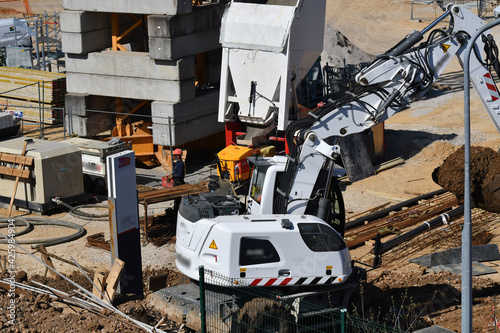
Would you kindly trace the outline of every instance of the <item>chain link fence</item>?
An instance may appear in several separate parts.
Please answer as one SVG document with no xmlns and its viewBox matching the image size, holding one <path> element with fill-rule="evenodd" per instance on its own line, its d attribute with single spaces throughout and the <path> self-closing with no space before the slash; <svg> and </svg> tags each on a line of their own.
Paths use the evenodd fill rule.
<svg viewBox="0 0 500 333">
<path fill-rule="evenodd" d="M 337 332 L 341 333 L 356 332 L 402 332 L 398 329 L 386 326 L 370 320 L 354 316 L 343 310 L 330 306 L 322 306 L 304 301 L 299 297 L 290 297 L 283 294 L 278 290 L 262 287 L 254 287 L 243 285 L 236 280 L 221 275 L 216 272 L 200 267 L 200 310 L 202 332 L 278 332 L 282 333 L 295 332 Z M 328 299 L 331 295 L 324 293 L 324 297 Z"/>
<path fill-rule="evenodd" d="M 224 124 L 218 122 L 217 113 L 213 113 L 213 108 L 201 108 L 175 117 L 159 114 L 151 115 L 151 105 L 146 105 L 133 113 L 128 113 L 135 108 L 136 103 L 131 103 L 128 107 L 126 102 L 120 106 L 123 112 L 117 112 L 116 102 L 114 100 L 100 105 L 104 110 L 77 108 L 67 108 L 65 116 L 65 125 L 69 136 L 78 136 L 100 140 L 104 140 L 114 137 L 121 138 L 123 142 L 131 143 L 138 159 L 147 164 L 159 164 L 161 159 L 168 159 L 175 148 L 180 148 L 187 151 L 186 160 L 186 172 L 191 173 L 197 171 L 199 167 L 215 161 L 216 154 L 225 147 Z"/>
</svg>

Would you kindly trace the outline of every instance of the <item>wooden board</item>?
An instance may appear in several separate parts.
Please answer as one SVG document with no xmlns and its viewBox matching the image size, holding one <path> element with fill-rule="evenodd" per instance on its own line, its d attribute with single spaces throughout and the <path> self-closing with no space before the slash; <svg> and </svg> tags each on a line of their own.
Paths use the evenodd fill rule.
<svg viewBox="0 0 500 333">
<path fill-rule="evenodd" d="M 109 298 L 109 302 L 112 303 L 114 298 L 117 286 L 125 264 L 122 260 L 116 258 L 115 257 L 113 266 L 106 280 L 106 292 L 105 296 Z"/>
<path fill-rule="evenodd" d="M 142 187 L 143 192 L 138 192 L 138 202 L 141 204 L 145 204 L 156 203 L 171 200 L 187 195 L 192 195 L 201 193 L 209 191 L 207 186 L 208 182 L 203 183 L 195 184 L 185 184 L 169 188 L 165 188 L 146 190 Z"/>
<path fill-rule="evenodd" d="M 92 292 L 94 295 L 100 299 L 103 299 L 103 292 L 105 289 L 105 278 L 103 274 L 97 273 L 94 276 L 94 281 L 93 279 L 94 284 Z"/>
<path fill-rule="evenodd" d="M 29 167 L 33 165 L 34 159 L 30 157 L 23 156 L 4 153 L 0 153 L 0 162 L 5 162 L 14 164 L 9 167 L 4 166 L 0 166 L 0 174 L 5 175 L 17 177 L 24 179 L 30 178 L 30 171 L 19 167 L 21 166 L 25 166 Z"/>
</svg>

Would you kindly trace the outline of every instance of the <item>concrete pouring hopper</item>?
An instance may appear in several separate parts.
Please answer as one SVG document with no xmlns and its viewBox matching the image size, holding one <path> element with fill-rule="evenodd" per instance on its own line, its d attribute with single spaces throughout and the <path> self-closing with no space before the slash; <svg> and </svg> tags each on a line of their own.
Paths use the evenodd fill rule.
<svg viewBox="0 0 500 333">
<path fill-rule="evenodd" d="M 233 122 L 237 118 L 248 125 L 264 127 L 271 125 L 276 118 L 278 130 L 284 130 L 288 124 L 292 92 L 306 75 L 323 50 L 326 0 L 260 0 L 240 1 L 234 0 L 227 5 L 222 19 L 220 39 L 223 49 L 219 111 L 219 122 Z"/>
<path fill-rule="evenodd" d="M 57 197 L 69 204 L 73 203 L 80 199 L 84 192 L 81 151 L 75 146 L 67 143 L 42 140 L 23 137 L 17 137 L 0 141 L 0 152 L 15 155 L 22 155 L 22 151 L 25 140 L 28 140 L 25 156 L 33 158 L 33 165 L 29 168 L 30 172 L 29 178 L 19 180 L 14 202 L 15 206 L 43 213 L 57 206 L 51 199 Z M 0 178 L 0 202 L 9 204 L 14 190 L 15 177 L 3 175 Z M 12 164 L 5 164 L 4 167 L 12 167 Z"/>
</svg>

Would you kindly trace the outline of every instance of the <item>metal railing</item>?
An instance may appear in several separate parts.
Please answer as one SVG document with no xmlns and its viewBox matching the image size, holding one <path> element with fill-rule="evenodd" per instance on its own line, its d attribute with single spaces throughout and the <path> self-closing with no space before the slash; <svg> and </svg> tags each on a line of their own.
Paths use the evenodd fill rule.
<svg viewBox="0 0 500 333">
<path fill-rule="evenodd" d="M 500 4 L 495 0 L 422 0 L 411 0 L 411 20 L 433 20 L 440 16 L 445 11 L 448 4 L 465 5 L 469 10 L 474 11 L 482 18 L 486 18 L 493 17 L 493 9 Z"/>
<path fill-rule="evenodd" d="M 363 318 L 357 317 L 344 310 L 329 306 L 321 306 L 304 301 L 297 297 L 293 298 L 287 297 L 275 290 L 263 287 L 254 287 L 243 285 L 236 280 L 224 276 L 200 266 L 199 272 L 200 276 L 199 284 L 200 292 L 200 315 L 202 332 L 320 332 L 337 332 L 341 333 L 356 332 L 401 332 L 401 330 L 391 327 Z M 333 295 L 325 294 L 328 299 Z"/>
<path fill-rule="evenodd" d="M 124 119 L 121 125 L 124 129 L 122 131 L 125 136 L 117 136 L 127 142 L 134 139 L 134 135 L 139 134 L 151 135 L 149 139 L 143 138 L 146 150 L 152 151 L 154 145 L 162 147 L 168 155 L 170 150 L 180 148 L 187 151 L 186 172 L 191 173 L 196 171 L 199 167 L 215 161 L 216 154 L 225 147 L 224 134 L 224 125 L 217 121 L 216 116 L 202 109 L 193 111 L 189 113 L 175 116 L 152 116 L 150 108 L 146 107 L 132 114 L 127 114 L 130 108 L 124 106 L 122 113 L 116 112 L 114 102 L 110 100 L 110 105 L 102 105 L 104 110 L 98 110 L 69 108 L 65 109 L 65 126 L 69 136 L 79 136 L 98 140 L 116 136 L 113 130 L 117 125 L 117 119 Z"/>
</svg>

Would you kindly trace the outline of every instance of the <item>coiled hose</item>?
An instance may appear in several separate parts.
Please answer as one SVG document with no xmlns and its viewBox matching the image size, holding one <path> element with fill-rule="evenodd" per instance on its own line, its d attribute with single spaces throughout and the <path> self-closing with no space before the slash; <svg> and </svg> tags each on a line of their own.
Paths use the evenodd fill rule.
<svg viewBox="0 0 500 333">
<path fill-rule="evenodd" d="M 23 223 L 28 227 L 15 235 L 16 236 L 27 233 L 30 228 L 34 225 L 49 226 L 59 226 L 71 228 L 77 231 L 71 235 L 55 238 L 37 239 L 15 240 L 15 243 L 20 244 L 32 244 L 31 248 L 35 249 L 42 245 L 46 247 L 61 244 L 81 238 L 86 234 L 86 229 L 79 225 L 71 222 L 53 219 L 48 219 L 29 217 L 23 217 L 19 218 L 15 218 L 14 225 L 18 221 Z M 12 219 L 0 219 L 0 228 L 6 228 Z M 0 244 L 4 244 L 8 243 L 8 239 L 0 239 Z"/>
<path fill-rule="evenodd" d="M 106 206 L 90 205 L 90 204 L 78 206 L 74 207 L 64 202 L 58 198 L 52 198 L 51 200 L 57 204 L 63 206 L 69 210 L 69 214 L 74 217 L 82 219 L 90 220 L 109 221 L 109 214 L 108 207 Z M 105 209 L 107 213 L 101 214 L 89 214 L 80 210 L 87 207 L 98 209 Z"/>
</svg>

